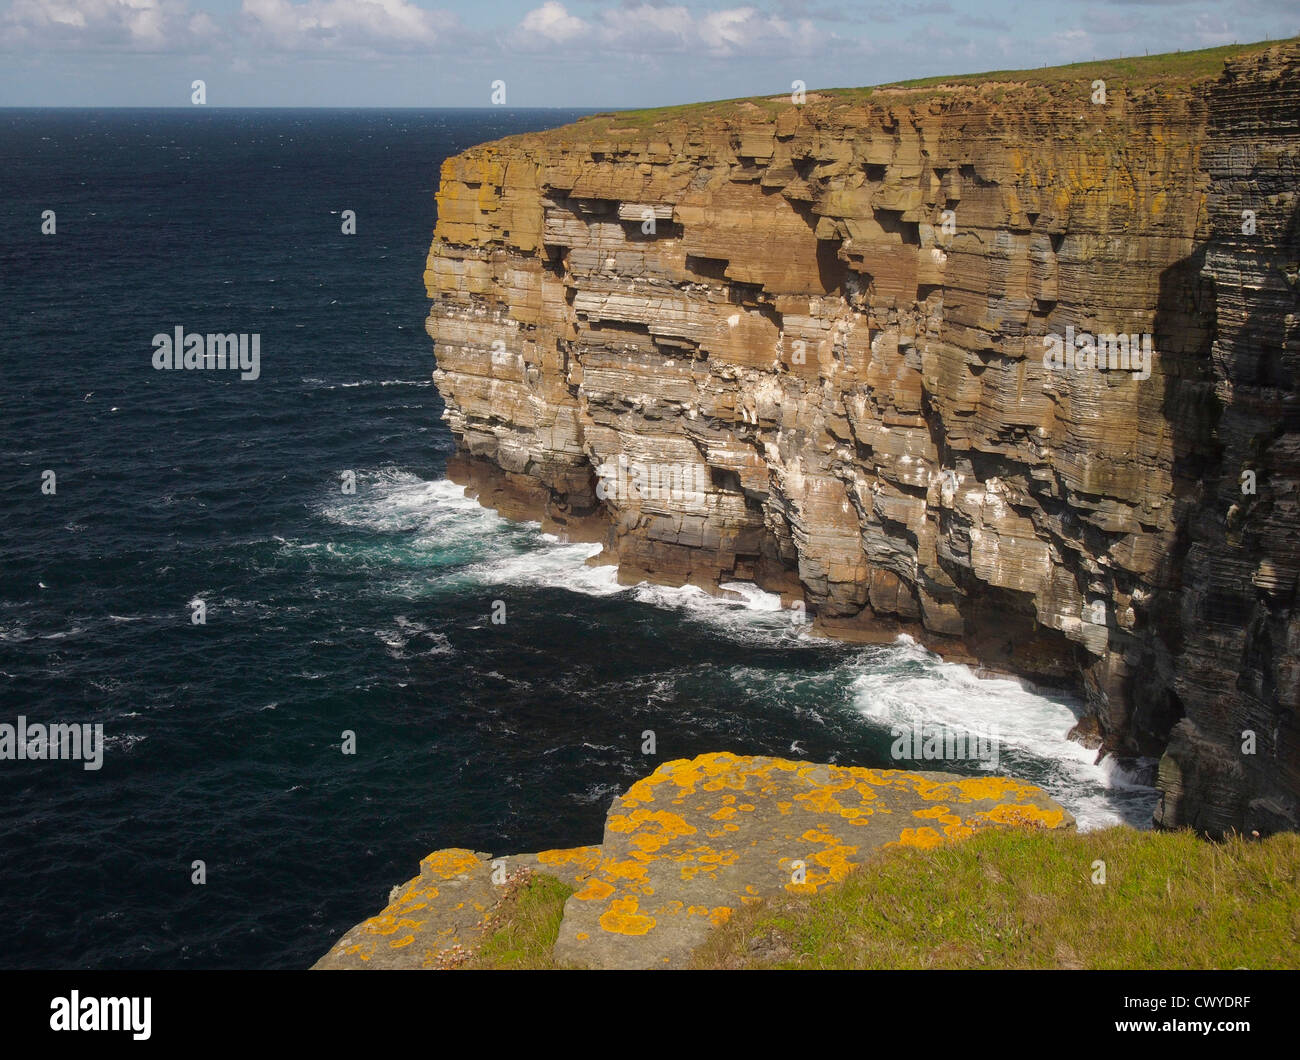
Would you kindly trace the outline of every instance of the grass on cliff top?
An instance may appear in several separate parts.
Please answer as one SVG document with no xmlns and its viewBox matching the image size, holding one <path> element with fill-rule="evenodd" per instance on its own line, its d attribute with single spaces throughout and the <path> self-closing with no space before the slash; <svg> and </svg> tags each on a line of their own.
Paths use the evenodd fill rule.
<svg viewBox="0 0 1300 1060">
<path fill-rule="evenodd" d="M 1263 41 L 1172 53 L 1094 60 L 1059 66 L 1017 70 L 1005 70 L 955 76 L 939 76 L 889 83 L 878 88 L 910 90 L 949 85 L 974 85 L 990 82 L 1008 82 L 1042 84 L 1100 79 L 1127 85 L 1146 84 L 1164 81 L 1187 82 L 1220 75 L 1227 59 L 1267 49 L 1286 41 Z M 829 91 L 850 94 L 863 89 L 840 89 Z"/>
<path fill-rule="evenodd" d="M 701 968 L 954 968 L 1224 969 L 1300 967 L 1300 835 L 1283 834 L 1261 841 L 1206 842 L 1189 832 L 1161 833 L 1118 827 L 1085 835 L 997 830 L 933 850 L 895 849 L 879 853 L 835 889 L 807 898 L 790 897 L 742 908 L 699 949 L 694 962 Z M 1094 861 L 1105 861 L 1105 884 L 1094 884 Z"/>
<path fill-rule="evenodd" d="M 474 955 L 462 966 L 471 969 L 553 969 L 561 967 L 554 962 L 552 954 L 559 930 L 565 903 L 574 890 L 557 878 L 545 874 L 529 873 L 521 880 L 507 886 L 505 893 L 491 912 L 483 939 L 474 948 Z"/>
<path fill-rule="evenodd" d="M 1221 75 L 1226 59 L 1267 49 L 1289 41 L 1265 41 L 1188 51 L 1090 61 L 1052 67 L 937 76 L 866 87 L 809 89 L 810 100 L 820 97 L 847 102 L 861 102 L 880 92 L 890 103 L 909 103 L 938 95 L 947 90 L 992 83 L 1050 86 L 1070 82 L 1090 83 L 1099 77 L 1114 86 L 1135 87 L 1160 83 L 1184 84 Z M 643 131 L 667 121 L 677 121 L 733 114 L 739 105 L 769 119 L 790 104 L 786 95 L 767 97 L 749 97 L 592 115 L 578 122 L 589 132 L 631 129 Z"/>
</svg>

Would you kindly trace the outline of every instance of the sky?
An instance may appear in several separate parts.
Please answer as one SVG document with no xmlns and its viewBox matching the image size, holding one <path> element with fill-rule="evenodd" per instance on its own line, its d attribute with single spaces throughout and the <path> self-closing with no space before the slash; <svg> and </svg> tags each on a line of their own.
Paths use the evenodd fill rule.
<svg viewBox="0 0 1300 1060">
<path fill-rule="evenodd" d="M 192 106 L 194 80 L 203 80 L 207 106 L 356 107 L 479 107 L 493 104 L 493 82 L 504 82 L 504 103 L 510 107 L 630 108 L 788 92 L 796 79 L 814 88 L 878 84 L 908 78 L 1049 65 L 1300 35 L 1300 7 L 1295 0 L 1086 0 L 1070 3 L 1017 0 L 805 0 L 694 2 L 682 0 L 0 0 L 0 106 Z"/>
</svg>

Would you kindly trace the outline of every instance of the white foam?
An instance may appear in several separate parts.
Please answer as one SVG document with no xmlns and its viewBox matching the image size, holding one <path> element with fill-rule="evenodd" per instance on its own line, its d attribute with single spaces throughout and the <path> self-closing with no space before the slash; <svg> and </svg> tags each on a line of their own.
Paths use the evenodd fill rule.
<svg viewBox="0 0 1300 1060">
<path fill-rule="evenodd" d="M 1017 762 L 1032 769 L 1034 780 L 1067 806 L 1084 830 L 1128 821 L 1139 824 L 1155 798 L 1144 763 L 1132 774 L 1109 759 L 1096 764 L 1096 753 L 1065 737 L 1076 721 L 1079 704 L 1064 696 L 1039 694 L 1014 680 L 979 678 L 968 666 L 944 661 L 904 635 L 892 645 L 864 648 L 844 665 L 826 673 L 809 674 L 755 669 L 749 682 L 743 665 L 731 675 L 758 696 L 779 700 L 802 684 L 826 682 L 829 696 L 847 684 L 851 701 L 867 720 L 885 728 L 919 722 L 966 731 L 998 730 L 1001 746 L 1000 773 L 1015 773 Z M 426 481 L 407 472 L 387 469 L 359 474 L 355 495 L 334 494 L 321 511 L 329 520 L 345 526 L 407 537 L 416 549 L 455 549 L 466 561 L 434 578 L 468 579 L 479 584 L 556 588 L 600 598 L 625 593 L 638 602 L 682 613 L 691 620 L 703 622 L 739 645 L 776 646 L 795 640 L 813 643 L 798 613 L 783 608 L 779 596 L 746 582 L 725 582 L 723 595 L 711 594 L 696 586 L 620 585 L 614 565 L 592 566 L 588 561 L 601 553 L 600 545 L 567 543 L 541 531 L 539 523 L 512 523 L 464 495 L 463 488 L 447 480 Z M 378 631 L 390 653 L 407 653 L 414 625 L 398 620 L 398 629 Z M 795 706 L 803 714 L 824 724 L 817 712 Z M 445 651 L 437 641 L 427 654 Z"/>
<path fill-rule="evenodd" d="M 1097 764 L 1095 751 L 1065 737 L 1079 718 L 1068 697 L 1035 693 L 1014 680 L 978 678 L 966 665 L 945 662 L 904 636 L 882 654 L 880 650 L 852 681 L 855 706 L 868 718 L 886 728 L 910 728 L 916 723 L 945 726 L 960 732 L 997 732 L 1001 744 L 999 773 L 1011 773 L 1006 757 L 1027 757 L 1051 764 L 1053 773 L 1040 784 L 1072 809 L 1082 831 L 1120 823 L 1123 818 L 1115 809 L 1109 791 L 1123 790 L 1144 796 L 1152 792 L 1150 786 L 1109 759 Z"/>
</svg>

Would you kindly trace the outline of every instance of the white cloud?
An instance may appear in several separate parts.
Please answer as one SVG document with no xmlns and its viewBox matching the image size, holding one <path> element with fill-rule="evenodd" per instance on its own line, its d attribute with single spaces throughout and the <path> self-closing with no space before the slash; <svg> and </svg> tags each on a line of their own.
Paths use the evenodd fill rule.
<svg viewBox="0 0 1300 1060">
<path fill-rule="evenodd" d="M 227 50 L 239 41 L 275 51 L 369 55 L 429 49 L 452 39 L 461 31 L 455 16 L 426 9 L 408 0 L 243 0 L 240 12 L 218 17 L 191 7 L 189 0 L 13 0 L 8 10 L 0 14 L 0 46 L 8 50 L 26 49 L 173 52 Z"/>
<path fill-rule="evenodd" d="M 600 12 L 599 20 L 592 23 L 572 15 L 559 0 L 549 0 L 540 7 L 528 12 L 509 37 L 509 43 L 523 51 L 537 51 L 585 37 L 599 51 L 628 54 L 681 53 L 703 53 L 718 57 L 739 56 L 785 56 L 805 54 L 836 39 L 817 30 L 808 19 L 792 22 L 745 5 L 697 15 L 683 5 L 643 3 L 629 4 Z"/>
<path fill-rule="evenodd" d="M 155 52 L 167 50 L 182 51 L 210 35 L 216 27 L 206 15 L 193 15 L 185 0 L 15 0 L 0 19 L 0 39 L 5 45 L 27 48 L 125 50 Z"/>
<path fill-rule="evenodd" d="M 555 0 L 549 0 L 540 7 L 527 13 L 518 28 L 523 34 L 540 36 L 557 43 L 561 43 L 574 38 L 588 31 L 590 27 L 583 19 L 570 15 L 563 5 Z"/>
<path fill-rule="evenodd" d="M 287 51 L 359 51 L 371 50 L 398 51 L 430 47 L 439 40 L 435 14 L 404 0 L 304 0 L 296 3 L 291 0 L 243 0 L 241 11 L 243 27 L 262 43 Z"/>
</svg>

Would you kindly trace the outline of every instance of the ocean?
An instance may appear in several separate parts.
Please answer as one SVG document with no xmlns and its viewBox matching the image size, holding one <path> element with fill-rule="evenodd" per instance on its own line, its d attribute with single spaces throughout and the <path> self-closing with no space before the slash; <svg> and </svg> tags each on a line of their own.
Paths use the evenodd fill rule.
<svg viewBox="0 0 1300 1060">
<path fill-rule="evenodd" d="M 812 637 L 771 594 L 741 584 L 727 601 L 691 588 L 619 587 L 611 567 L 587 566 L 595 546 L 570 544 L 481 508 L 444 477 L 453 445 L 435 386 L 422 275 L 435 218 L 434 192 L 441 160 L 482 140 L 567 123 L 580 112 L 525 110 L 185 110 L 0 110 L 0 357 L 0 722 L 103 724 L 104 763 L 0 760 L 0 966 L 11 968 L 306 968 L 348 927 L 379 910 L 427 852 L 452 845 L 501 854 L 599 842 L 610 799 L 663 761 L 713 750 L 891 767 L 891 727 L 919 722 L 1000 735 L 999 770 L 1044 786 L 1088 828 L 1148 823 L 1155 800 L 1148 769 L 1122 770 L 1065 738 L 1081 703 L 946 663 L 908 640 L 865 648 Z M 178 329 L 259 336 L 257 379 L 227 370 L 157 370 L 152 338 Z M 979 773 L 979 762 L 920 762 L 920 767 Z M 646 731 L 655 733 L 656 756 L 642 754 Z"/>
</svg>

